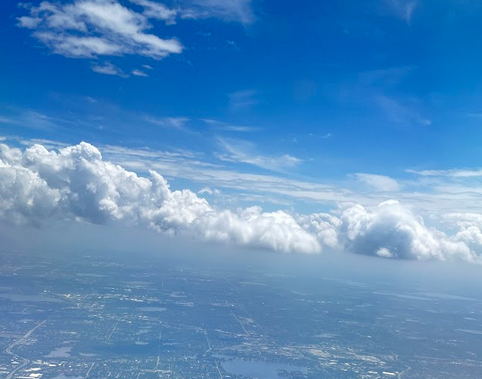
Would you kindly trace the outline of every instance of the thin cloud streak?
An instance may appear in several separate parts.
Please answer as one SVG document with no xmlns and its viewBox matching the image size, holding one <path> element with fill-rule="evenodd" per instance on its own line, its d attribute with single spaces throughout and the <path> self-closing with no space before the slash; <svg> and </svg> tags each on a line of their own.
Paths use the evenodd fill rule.
<svg viewBox="0 0 482 379">
<path fill-rule="evenodd" d="M 92 68 L 92 72 L 93 71 L 100 74 L 115 76 L 118 76 L 123 78 L 127 78 L 129 76 L 120 69 L 114 65 L 110 63 L 104 63 L 106 64 L 96 65 L 95 64 Z"/>
<path fill-rule="evenodd" d="M 209 119 L 202 119 L 205 123 L 214 128 L 221 131 L 236 132 L 248 132 L 246 133 L 259 131 L 262 129 L 260 128 L 255 127 L 240 125 L 234 125 L 229 123 L 223 122 L 217 120 Z"/>
<path fill-rule="evenodd" d="M 398 182 L 394 179 L 386 176 L 380 175 L 360 173 L 355 174 L 356 179 L 363 183 L 367 185 L 371 188 L 377 191 L 386 192 L 395 192 L 400 191 L 401 187 Z"/>
<path fill-rule="evenodd" d="M 448 170 L 423 170 L 419 171 L 415 170 L 407 170 L 407 172 L 422 176 L 441 177 L 464 178 L 478 177 L 482 176 L 482 169 L 452 169 Z"/>
<path fill-rule="evenodd" d="M 257 92 L 256 90 L 249 89 L 247 90 L 242 90 L 238 91 L 228 94 L 229 102 L 229 106 L 231 110 L 236 112 L 248 109 L 258 104 L 259 100 L 256 98 Z"/>
<path fill-rule="evenodd" d="M 226 138 L 218 138 L 218 141 L 224 152 L 216 155 L 218 159 L 229 162 L 244 163 L 248 164 L 272 171 L 283 171 L 289 168 L 295 167 L 302 163 L 302 160 L 296 157 L 286 154 L 279 156 L 268 156 L 260 154 L 256 151 L 254 144 L 246 141 Z"/>
<path fill-rule="evenodd" d="M 185 124 L 189 121 L 190 121 L 190 119 L 186 117 L 165 117 L 159 118 L 152 116 L 145 116 L 144 120 L 152 124 L 158 125 L 158 126 L 171 128 L 178 129 L 184 129 Z"/>
</svg>

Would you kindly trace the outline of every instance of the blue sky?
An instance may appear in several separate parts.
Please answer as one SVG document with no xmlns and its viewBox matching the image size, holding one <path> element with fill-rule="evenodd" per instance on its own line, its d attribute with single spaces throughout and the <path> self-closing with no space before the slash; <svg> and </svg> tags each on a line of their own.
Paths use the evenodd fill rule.
<svg viewBox="0 0 482 379">
<path fill-rule="evenodd" d="M 100 55 L 85 59 L 67 58 L 56 53 L 31 36 L 32 30 L 18 27 L 17 19 L 30 13 L 13 1 L 2 2 L 2 43 L 1 79 L 2 83 L 1 100 L 5 118 L 30 111 L 54 118 L 84 121 L 86 125 L 62 125 L 61 130 L 36 128 L 32 125 L 2 125 L 7 133 L 77 142 L 81 140 L 131 146 L 198 149 L 208 153 L 219 148 L 216 137 L 225 136 L 251 141 L 265 154 L 278 155 L 289 154 L 306 161 L 295 170 L 311 177 L 339 177 L 351 172 L 366 171 L 399 176 L 407 168 L 441 168 L 471 166 L 478 161 L 479 152 L 480 74 L 482 59 L 476 36 L 480 33 L 482 10 L 477 2 L 409 2 L 394 1 L 371 1 L 303 2 L 295 7 L 291 2 L 269 1 L 245 3 L 247 16 L 234 14 L 227 19 L 211 18 L 192 20 L 178 20 L 175 25 L 165 25 L 162 21 L 150 20 L 153 27 L 147 31 L 162 37 L 176 37 L 184 47 L 183 52 L 158 60 L 133 54 L 118 56 Z M 200 134 L 191 136 L 144 122 L 143 115 L 159 118 L 170 117 L 190 118 L 185 128 Z M 144 70 L 149 77 L 122 77 L 98 74 L 90 68 L 108 62 L 128 73 L 135 69 Z M 259 129 L 251 133 L 229 132 L 207 127 L 201 118 Z M 150 65 L 153 70 L 146 70 L 141 65 Z M 104 117 L 101 123 L 91 118 Z M 242 16 L 250 21 L 243 25 Z"/>
<path fill-rule="evenodd" d="M 145 176 L 152 168 L 168 179 L 174 189 L 189 188 L 216 206 L 232 209 L 258 204 L 270 211 L 281 209 L 299 213 L 324 212 L 354 204 L 369 207 L 394 198 L 440 227 L 442 215 L 481 212 L 480 201 L 482 98 L 482 53 L 478 37 L 482 32 L 482 1 L 362 0 L 317 1 L 197 0 L 162 1 L 140 0 L 71 0 L 19 3 L 10 0 L 0 3 L 2 58 L 0 62 L 0 136 L 11 148 L 39 143 L 53 149 L 86 141 L 100 149 L 104 158 Z"/>
</svg>

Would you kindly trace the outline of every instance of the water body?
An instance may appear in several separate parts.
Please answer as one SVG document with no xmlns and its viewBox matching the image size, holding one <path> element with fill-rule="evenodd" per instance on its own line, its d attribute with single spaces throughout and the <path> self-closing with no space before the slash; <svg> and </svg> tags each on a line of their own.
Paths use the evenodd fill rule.
<svg viewBox="0 0 482 379">
<path fill-rule="evenodd" d="M 70 352 L 72 348 L 67 346 L 63 346 L 65 347 L 60 347 L 56 349 L 49 353 L 46 357 L 49 358 L 63 358 L 70 357 Z"/>
<path fill-rule="evenodd" d="M 232 360 L 234 361 L 226 361 L 221 363 L 224 369 L 232 374 L 257 379 L 278 379 L 283 378 L 278 374 L 282 371 L 294 372 L 299 371 L 305 373 L 306 369 L 302 367 L 288 364 L 275 363 L 259 361 Z"/>
</svg>

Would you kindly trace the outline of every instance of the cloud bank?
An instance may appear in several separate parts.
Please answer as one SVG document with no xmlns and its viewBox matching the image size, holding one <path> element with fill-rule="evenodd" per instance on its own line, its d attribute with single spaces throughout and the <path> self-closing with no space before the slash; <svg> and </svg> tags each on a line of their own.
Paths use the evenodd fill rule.
<svg viewBox="0 0 482 379">
<path fill-rule="evenodd" d="M 62 148 L 55 152 L 38 144 L 23 150 L 0 143 L 0 220 L 17 224 L 39 224 L 53 220 L 74 220 L 102 224 L 114 221 L 143 226 L 166 234 L 188 236 L 196 239 L 285 252 L 312 253 L 344 251 L 387 258 L 426 260 L 462 260 L 473 263 L 482 263 L 482 216 L 475 214 L 448 214 L 443 221 L 456 232 L 451 235 L 425 225 L 423 218 L 394 200 L 386 201 L 375 207 L 367 208 L 357 204 L 329 213 L 318 213 L 306 215 L 292 214 L 285 211 L 265 212 L 258 206 L 234 210 L 215 208 L 191 190 L 172 190 L 165 178 L 155 171 L 150 171 L 150 177 L 142 177 L 120 166 L 104 160 L 99 149 L 82 141 L 79 145 Z"/>
</svg>

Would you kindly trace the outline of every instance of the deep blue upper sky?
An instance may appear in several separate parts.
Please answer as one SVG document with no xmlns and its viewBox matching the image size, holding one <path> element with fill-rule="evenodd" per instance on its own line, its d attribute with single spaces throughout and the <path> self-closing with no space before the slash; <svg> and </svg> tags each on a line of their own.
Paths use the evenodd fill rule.
<svg viewBox="0 0 482 379">
<path fill-rule="evenodd" d="M 360 182 L 354 174 L 361 173 L 389 176 L 394 180 L 418 181 L 407 170 L 439 170 L 479 167 L 482 119 L 481 84 L 482 50 L 480 46 L 482 1 L 447 1 L 363 0 L 313 1 L 201 0 L 165 2 L 166 8 L 178 13 L 167 20 L 155 19 L 149 11 L 154 3 L 144 0 L 126 1 L 62 0 L 21 6 L 14 0 L 1 1 L 0 120 L 1 135 L 25 140 L 45 139 L 68 143 L 87 141 L 101 147 L 109 145 L 126 148 L 147 148 L 164 152 L 181 152 L 192 159 L 194 165 L 244 173 L 254 173 L 319 183 Z M 164 40 L 175 38 L 180 51 L 165 53 L 162 59 L 152 51 L 143 51 L 135 33 L 150 34 Z M 132 35 L 129 22 L 114 12 L 106 12 L 113 24 L 107 27 L 95 10 L 81 8 L 86 4 L 115 6 L 135 15 L 137 22 L 146 22 Z M 118 46 L 116 51 L 90 49 L 78 54 L 78 41 L 69 45 L 66 41 L 72 36 L 79 38 L 95 36 Z M 201 187 L 211 183 L 171 170 L 164 170 L 158 169 L 172 179 Z M 375 182 L 365 177 L 360 181 L 382 190 L 399 189 L 397 185 Z M 68 26 L 65 16 L 85 23 L 86 29 Z M 119 153 L 115 159 L 129 160 Z"/>
</svg>

